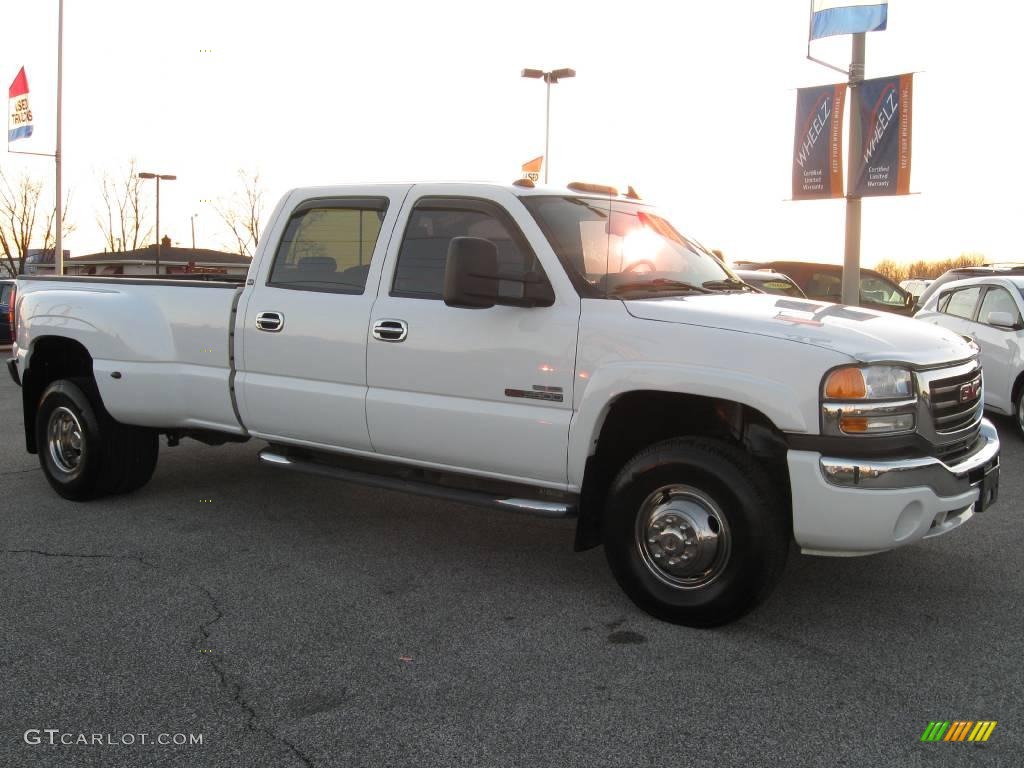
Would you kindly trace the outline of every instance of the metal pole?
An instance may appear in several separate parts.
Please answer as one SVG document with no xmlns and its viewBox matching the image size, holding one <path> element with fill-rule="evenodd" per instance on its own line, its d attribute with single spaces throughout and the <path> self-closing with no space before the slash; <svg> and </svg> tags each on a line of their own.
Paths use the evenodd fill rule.
<svg viewBox="0 0 1024 768">
<path fill-rule="evenodd" d="M 194 224 L 195 214 L 193 214 L 190 219 L 191 223 L 192 245 L 192 249 L 195 250 L 195 229 Z"/>
<path fill-rule="evenodd" d="M 156 236 L 157 240 L 156 247 L 156 255 L 155 271 L 158 276 L 160 272 L 161 240 L 159 222 L 160 224 L 160 175 L 156 174 Z"/>
<path fill-rule="evenodd" d="M 63 224 L 62 197 L 61 150 L 62 138 L 62 60 L 63 16 L 63 0 L 59 0 L 58 19 L 57 85 L 56 116 L 55 180 L 56 186 L 55 225 L 56 229 L 55 246 L 55 275 L 64 275 L 62 226 Z"/>
<path fill-rule="evenodd" d="M 860 305 L 860 274 L 861 208 L 861 198 L 852 196 L 861 163 L 862 141 L 858 118 L 860 102 L 859 84 L 864 78 L 866 33 L 853 34 L 851 63 L 849 73 L 850 96 L 849 101 L 850 125 L 848 155 L 844 266 L 842 281 L 842 304 Z"/>
<path fill-rule="evenodd" d="M 549 164 L 549 138 L 550 116 L 550 89 L 551 87 L 550 74 L 545 74 L 546 92 L 545 127 L 545 145 L 543 165 L 544 165 L 544 183 L 548 184 Z"/>
</svg>

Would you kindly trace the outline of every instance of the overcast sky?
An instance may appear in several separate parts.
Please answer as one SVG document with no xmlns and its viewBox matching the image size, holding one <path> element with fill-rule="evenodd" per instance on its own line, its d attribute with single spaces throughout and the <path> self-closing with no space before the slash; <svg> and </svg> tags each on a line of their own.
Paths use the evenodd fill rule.
<svg viewBox="0 0 1024 768">
<path fill-rule="evenodd" d="M 199 246 L 221 247 L 229 242 L 208 202 L 234 191 L 238 168 L 260 171 L 269 197 L 266 211 L 291 186 L 383 180 L 468 179 L 512 181 L 522 163 L 543 152 L 544 85 L 518 76 L 522 67 L 574 67 L 579 75 L 552 88 L 551 181 L 586 180 L 633 186 L 671 211 L 678 228 L 735 259 L 798 259 L 842 262 L 844 201 L 788 202 L 796 87 L 842 81 L 843 75 L 806 61 L 808 0 L 709 2 L 451 2 L 328 3 L 312 0 L 281 2 L 65 0 L 64 165 L 77 231 L 64 243 L 75 255 L 103 248 L 95 218 L 101 173 L 123 169 L 134 155 L 143 170 L 176 174 L 180 180 L 162 186 L 161 228 L 177 242 L 189 243 L 189 217 L 196 212 Z M 889 7 L 889 31 L 868 34 L 867 76 L 915 72 L 912 190 L 921 194 L 864 201 L 862 260 L 867 266 L 882 258 L 942 258 L 979 251 L 992 260 L 1022 260 L 1017 182 L 1024 172 L 1024 149 L 1017 135 L 1024 117 L 1011 63 L 1024 10 L 1012 2 L 937 3 L 932 0 L 894 0 Z M 11 148 L 53 152 L 57 0 L 1 0 L 0 74 L 8 85 L 23 64 L 29 76 L 36 134 Z M 846 67 L 850 54 L 849 36 L 814 43 L 814 54 Z M 5 154 L 0 158 L 6 171 L 25 169 L 52 178 L 53 161 Z"/>
</svg>

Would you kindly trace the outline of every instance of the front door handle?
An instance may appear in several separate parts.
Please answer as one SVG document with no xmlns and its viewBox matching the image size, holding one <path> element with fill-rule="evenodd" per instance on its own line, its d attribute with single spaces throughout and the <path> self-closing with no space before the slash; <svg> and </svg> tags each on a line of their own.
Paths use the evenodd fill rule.
<svg viewBox="0 0 1024 768">
<path fill-rule="evenodd" d="M 408 326 L 405 321 L 393 319 L 383 319 L 375 321 L 372 332 L 374 338 L 381 341 L 394 342 L 402 342 L 408 337 Z"/>
<path fill-rule="evenodd" d="M 284 326 L 284 315 L 276 311 L 265 311 L 257 314 L 256 319 L 256 326 L 258 330 L 269 332 L 280 332 Z"/>
</svg>

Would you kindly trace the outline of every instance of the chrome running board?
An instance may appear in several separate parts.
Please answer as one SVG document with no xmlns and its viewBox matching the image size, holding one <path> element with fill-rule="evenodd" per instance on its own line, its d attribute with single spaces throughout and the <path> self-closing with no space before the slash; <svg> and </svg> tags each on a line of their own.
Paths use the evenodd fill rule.
<svg viewBox="0 0 1024 768">
<path fill-rule="evenodd" d="M 550 518 L 571 518 L 577 515 L 577 504 L 575 499 L 549 500 L 498 495 L 481 490 L 448 487 L 413 478 L 392 476 L 354 469 L 286 455 L 268 447 L 259 453 L 260 463 L 384 489 L 403 492 L 461 503 L 523 513 Z"/>
</svg>

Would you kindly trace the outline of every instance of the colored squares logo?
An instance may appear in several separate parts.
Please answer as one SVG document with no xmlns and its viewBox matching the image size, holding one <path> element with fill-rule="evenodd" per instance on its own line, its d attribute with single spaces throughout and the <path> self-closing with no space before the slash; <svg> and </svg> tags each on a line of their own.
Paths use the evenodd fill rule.
<svg viewBox="0 0 1024 768">
<path fill-rule="evenodd" d="M 984 742 L 988 740 L 997 724 L 997 721 L 930 721 L 921 736 L 920 741 L 925 742 L 936 742 L 940 741 L 953 742 Z"/>
</svg>

